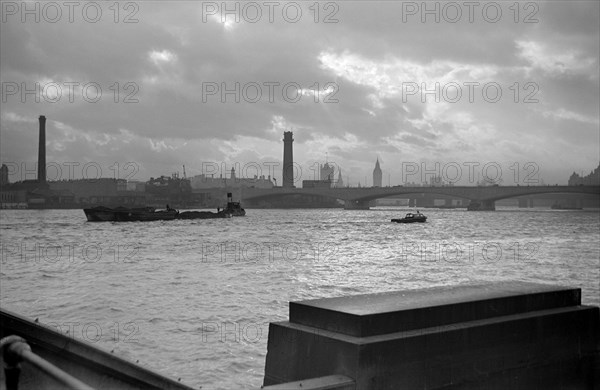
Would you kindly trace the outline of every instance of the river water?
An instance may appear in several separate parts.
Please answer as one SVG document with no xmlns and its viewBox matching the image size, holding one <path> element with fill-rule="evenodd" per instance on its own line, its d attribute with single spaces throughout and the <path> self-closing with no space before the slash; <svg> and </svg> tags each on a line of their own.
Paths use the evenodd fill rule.
<svg viewBox="0 0 600 390">
<path fill-rule="evenodd" d="M 116 223 L 87 223 L 82 210 L 1 210 L 2 249 L 0 294 L 1 306 L 94 345 L 191 386 L 204 389 L 260 388 L 263 378 L 269 322 L 287 320 L 288 301 L 484 281 L 520 280 L 580 287 L 584 304 L 600 305 L 600 215 L 598 210 L 571 211 L 505 208 L 492 212 L 469 212 L 462 210 L 422 210 L 430 218 L 426 224 L 394 224 L 389 219 L 404 216 L 405 208 L 378 208 L 359 212 L 330 209 L 308 210 L 247 210 L 247 217 L 213 220 Z"/>
</svg>

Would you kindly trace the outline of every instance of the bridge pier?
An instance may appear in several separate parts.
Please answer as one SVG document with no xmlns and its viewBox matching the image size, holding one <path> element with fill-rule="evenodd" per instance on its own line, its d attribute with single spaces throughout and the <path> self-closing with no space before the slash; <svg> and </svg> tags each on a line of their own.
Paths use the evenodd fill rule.
<svg viewBox="0 0 600 390">
<path fill-rule="evenodd" d="M 518 207 L 521 208 L 533 208 L 534 206 L 534 200 L 533 198 L 528 196 L 529 197 L 522 197 L 518 198 Z"/>
<path fill-rule="evenodd" d="M 416 202 L 416 207 L 420 207 L 425 208 L 430 207 L 434 207 L 435 203 L 434 204 L 434 199 L 433 197 L 429 197 L 421 196 L 423 197 L 417 199 Z"/>
<path fill-rule="evenodd" d="M 491 200 L 471 200 L 467 208 L 467 210 L 472 211 L 495 211 L 495 201 Z"/>
<path fill-rule="evenodd" d="M 521 208 L 527 208 L 528 206 L 528 199 L 526 198 L 521 197 L 519 198 L 518 199 L 518 207 Z"/>
<path fill-rule="evenodd" d="M 349 210 L 368 210 L 370 205 L 370 201 L 352 200 L 345 200 L 344 203 L 345 201 L 344 209 Z"/>
</svg>

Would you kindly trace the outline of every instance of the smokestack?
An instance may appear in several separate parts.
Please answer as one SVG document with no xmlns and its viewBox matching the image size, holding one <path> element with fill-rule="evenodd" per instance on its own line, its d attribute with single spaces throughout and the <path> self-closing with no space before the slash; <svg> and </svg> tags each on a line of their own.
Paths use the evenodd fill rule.
<svg viewBox="0 0 600 390">
<path fill-rule="evenodd" d="M 293 188 L 294 186 L 293 182 L 294 182 L 293 156 L 293 134 L 290 130 L 284 133 L 284 144 L 283 167 L 283 179 L 282 186 L 285 188 Z"/>
<path fill-rule="evenodd" d="M 45 133 L 46 117 L 42 115 L 39 118 L 39 141 L 38 164 L 38 183 L 46 183 L 46 140 Z"/>
</svg>

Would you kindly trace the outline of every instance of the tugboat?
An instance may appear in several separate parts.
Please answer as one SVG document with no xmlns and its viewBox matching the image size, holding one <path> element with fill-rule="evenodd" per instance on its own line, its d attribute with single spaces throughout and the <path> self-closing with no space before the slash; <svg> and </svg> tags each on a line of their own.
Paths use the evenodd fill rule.
<svg viewBox="0 0 600 390">
<path fill-rule="evenodd" d="M 224 209 L 223 211 L 229 214 L 231 214 L 231 216 L 245 216 L 246 212 L 245 211 L 241 206 L 240 202 L 233 202 L 232 199 L 232 193 L 227 193 L 227 205 Z"/>
<path fill-rule="evenodd" d="M 407 213 L 405 217 L 404 218 L 396 219 L 391 219 L 391 222 L 402 223 L 426 222 L 427 218 L 426 216 L 421 213 L 417 210 L 417 213 Z"/>
<path fill-rule="evenodd" d="M 226 207 L 222 208 L 218 207 L 216 213 L 208 211 L 187 211 L 179 213 L 176 218 L 179 219 L 202 219 L 225 218 L 229 218 L 237 216 L 245 216 L 246 212 L 241 206 L 240 202 L 232 202 L 232 193 L 227 193 L 227 203 Z"/>
</svg>

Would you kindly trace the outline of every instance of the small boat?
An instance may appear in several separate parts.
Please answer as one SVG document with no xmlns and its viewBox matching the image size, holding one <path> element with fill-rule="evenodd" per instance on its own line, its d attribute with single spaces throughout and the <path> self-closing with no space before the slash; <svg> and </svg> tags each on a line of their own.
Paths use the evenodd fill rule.
<svg viewBox="0 0 600 390">
<path fill-rule="evenodd" d="M 405 217 L 404 218 L 396 219 L 391 219 L 391 222 L 402 223 L 403 223 L 426 222 L 427 218 L 427 217 L 418 211 L 416 212 L 418 213 L 407 213 Z"/>
</svg>

